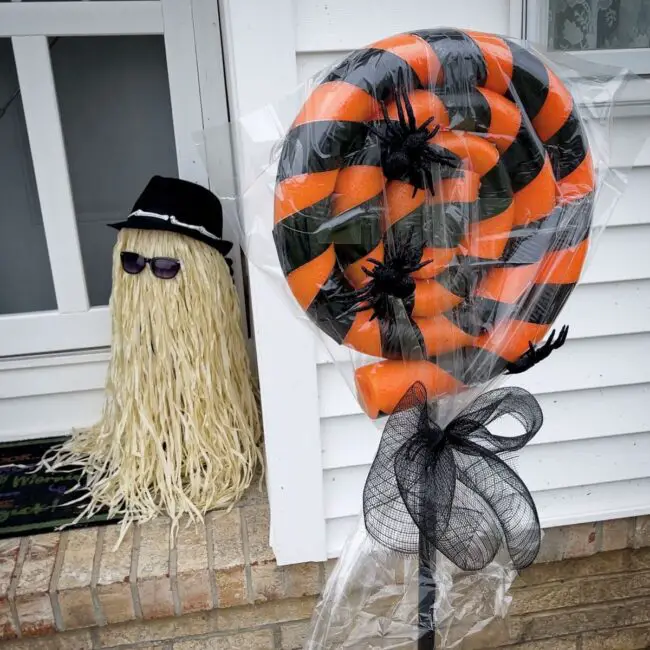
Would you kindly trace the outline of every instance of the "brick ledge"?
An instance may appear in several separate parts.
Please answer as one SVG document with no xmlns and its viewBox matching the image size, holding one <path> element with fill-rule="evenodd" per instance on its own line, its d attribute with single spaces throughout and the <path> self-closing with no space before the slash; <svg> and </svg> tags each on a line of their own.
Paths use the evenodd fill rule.
<svg viewBox="0 0 650 650">
<path fill-rule="evenodd" d="M 268 543 L 269 517 L 266 495 L 255 489 L 234 510 L 209 513 L 205 526 L 182 528 L 175 550 L 169 550 L 169 522 L 164 518 L 133 529 L 116 552 L 112 550 L 119 534 L 116 526 L 90 528 L 0 541 L 0 640 L 46 636 L 59 632 L 110 626 L 115 624 L 168 618 L 219 610 L 221 619 L 231 608 L 233 617 L 246 610 L 248 619 L 269 616 L 263 613 L 277 601 L 300 602 L 300 618 L 309 618 L 310 612 L 303 611 L 305 601 L 312 607 L 333 562 L 278 567 Z M 548 529 L 537 563 L 546 563 L 592 556 L 597 553 L 650 546 L 650 516 Z M 519 580 L 518 587 L 534 585 L 535 566 Z M 556 580 L 567 579 L 565 573 Z"/>
<path fill-rule="evenodd" d="M 280 600 L 318 595 L 324 579 L 325 565 L 313 563 L 278 568 L 269 545 L 269 515 L 266 495 L 255 487 L 231 512 L 217 511 L 208 514 L 205 525 L 181 527 L 175 549 L 169 549 L 170 521 L 161 518 L 130 531 L 118 549 L 114 550 L 119 534 L 119 526 L 95 527 L 0 541 L 0 641 L 45 636 L 53 633 L 141 620 L 146 621 Z"/>
</svg>

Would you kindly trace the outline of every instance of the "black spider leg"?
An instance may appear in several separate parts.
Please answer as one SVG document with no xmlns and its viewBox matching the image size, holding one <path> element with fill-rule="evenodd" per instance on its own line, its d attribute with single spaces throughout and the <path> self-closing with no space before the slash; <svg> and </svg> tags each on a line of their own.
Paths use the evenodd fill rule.
<svg viewBox="0 0 650 650">
<path fill-rule="evenodd" d="M 398 117 L 397 125 L 390 116 L 385 100 L 380 100 L 379 103 L 383 118 L 383 123 L 387 132 L 383 133 L 371 124 L 368 124 L 369 131 L 378 137 L 382 142 L 389 142 L 394 138 L 406 138 L 410 132 L 417 130 L 415 116 L 408 97 L 408 93 L 404 79 L 403 70 L 399 69 L 397 79 L 395 90 L 395 100 Z M 401 96 L 403 96 L 408 117 L 408 123 L 405 117 L 403 108 L 400 101 Z"/>
<path fill-rule="evenodd" d="M 359 313 L 371 309 L 375 310 L 370 321 L 377 317 L 379 311 L 387 311 L 383 309 L 379 310 L 377 308 L 384 304 L 393 293 L 389 289 L 388 294 L 380 288 L 386 279 L 386 275 L 396 271 L 402 277 L 409 276 L 428 265 L 433 260 L 427 260 L 420 262 L 405 261 L 399 258 L 394 261 L 389 259 L 383 263 L 377 260 L 371 258 L 367 260 L 375 265 L 373 269 L 362 267 L 363 272 L 371 279 L 369 283 L 356 292 L 355 296 L 357 303 L 350 309 L 348 313 Z M 398 297 L 404 298 L 396 293 Z"/>
<path fill-rule="evenodd" d="M 403 79 L 402 69 L 398 70 L 398 82 L 396 103 L 401 126 L 406 127 L 410 133 L 422 132 L 426 132 L 429 125 L 435 121 L 435 116 L 428 117 L 418 128 L 414 110 L 409 95 L 408 89 Z M 437 134 L 442 126 L 436 125 L 432 131 L 428 133 L 427 142 Z M 404 109 L 408 117 L 408 123 L 404 118 L 400 105 L 400 95 L 401 100 L 404 104 Z"/>
<path fill-rule="evenodd" d="M 382 130 L 373 124 L 367 124 L 368 132 L 376 136 L 384 148 L 382 155 L 384 173 L 388 179 L 407 179 L 413 186 L 413 198 L 421 186 L 435 196 L 435 183 L 432 167 L 444 165 L 457 168 L 461 162 L 457 155 L 429 142 L 438 134 L 441 127 L 437 124 L 430 132 L 428 128 L 435 120 L 435 116 L 431 116 L 418 127 L 416 118 L 403 71 L 399 69 L 393 92 L 397 119 L 391 119 L 385 100 L 379 100 L 383 122 Z"/>
<path fill-rule="evenodd" d="M 402 128 L 408 128 L 408 134 L 412 134 L 425 133 L 429 125 L 434 121 L 435 117 L 431 116 L 418 128 L 416 119 L 407 88 L 403 81 L 402 69 L 398 70 L 398 80 L 396 104 L 399 120 Z M 435 194 L 435 185 L 430 165 L 423 164 L 421 170 L 425 188 L 428 189 L 433 197 Z M 425 145 L 421 152 L 421 158 L 423 163 L 430 163 L 436 161 L 428 160 L 429 152 L 428 145 Z M 438 124 L 433 130 L 425 142 L 427 142 L 434 137 L 441 128 Z M 402 101 L 408 118 L 407 124 L 402 107 Z M 417 188 L 414 184 L 412 198 L 414 198 L 417 192 Z"/>
<path fill-rule="evenodd" d="M 435 163 L 442 164 L 455 168 L 459 166 L 460 161 L 456 155 L 435 144 L 427 144 L 426 148 L 423 152 L 423 157 Z M 436 125 L 432 131 L 428 140 L 433 139 L 440 129 L 440 125 Z"/>
<path fill-rule="evenodd" d="M 340 295 L 345 300 L 350 300 L 352 303 L 350 307 L 342 312 L 340 318 L 346 317 L 352 313 L 357 313 L 372 309 L 374 313 L 370 320 L 374 320 L 380 312 L 384 314 L 388 297 L 392 295 L 391 290 L 386 287 L 387 280 L 399 283 L 399 279 L 410 275 L 430 264 L 433 260 L 426 260 L 420 263 L 421 255 L 413 256 L 407 241 L 398 240 L 393 251 L 389 248 L 383 262 L 375 258 L 367 258 L 367 262 L 373 265 L 373 268 L 362 266 L 362 272 L 371 279 L 367 284 L 353 291 Z"/>
<path fill-rule="evenodd" d="M 398 71 L 398 81 L 396 102 L 398 115 L 400 124 L 407 128 L 410 132 L 416 132 L 418 129 L 415 116 L 412 105 L 410 101 L 408 90 L 404 81 L 401 67 Z M 405 110 L 408 118 L 408 122 L 405 118 L 404 111 Z M 404 108 L 401 107 L 402 100 L 404 103 Z"/>
<path fill-rule="evenodd" d="M 427 140 L 427 144 L 421 153 L 421 158 L 423 163 L 421 171 L 422 171 L 425 187 L 428 189 L 432 196 L 435 196 L 435 183 L 432 172 L 431 165 L 438 162 L 433 153 L 428 142 L 436 136 L 440 129 L 440 125 L 435 125 L 430 134 Z M 436 119 L 433 115 L 423 123 L 420 128 L 422 130 L 426 130 L 429 125 Z M 414 197 L 416 193 L 415 187 L 412 197 Z"/>
<path fill-rule="evenodd" d="M 366 276 L 370 277 L 371 281 L 362 287 L 341 295 L 343 299 L 351 302 L 351 306 L 339 314 L 339 318 L 345 318 L 349 315 L 358 313 L 372 309 L 374 312 L 370 320 L 373 320 L 377 316 L 376 309 L 379 304 L 385 297 L 374 292 L 373 282 L 377 276 L 377 268 L 383 264 L 374 258 L 368 258 L 367 261 L 375 265 L 374 269 L 370 269 L 364 266 L 362 270 Z"/>
<path fill-rule="evenodd" d="M 434 118 L 430 117 L 422 126 L 418 127 L 408 91 L 404 82 L 401 68 L 398 72 L 398 76 L 396 92 L 396 106 L 400 125 L 405 132 L 406 137 L 412 134 L 424 133 Z M 423 165 L 421 170 L 425 186 L 433 196 L 435 193 L 434 182 L 431 170 L 428 166 Z M 414 184 L 412 198 L 417 194 L 417 188 Z M 405 117 L 404 109 L 408 117 L 408 123 Z M 426 150 L 424 147 L 421 153 L 424 154 Z M 405 105 L 402 109 L 402 101 Z M 437 133 L 436 129 L 434 133 L 431 137 Z"/>
<path fill-rule="evenodd" d="M 529 342 L 529 349 L 517 361 L 508 363 L 506 367 L 506 374 L 516 374 L 524 372 L 528 370 L 549 356 L 553 350 L 556 350 L 563 346 L 566 341 L 569 329 L 568 324 L 561 328 L 558 338 L 555 340 L 555 330 L 553 330 L 545 343 L 539 347 L 535 347 L 532 342 Z"/>
<path fill-rule="evenodd" d="M 420 154 L 422 163 L 430 163 L 423 165 L 422 169 L 425 185 L 432 195 L 435 195 L 433 175 L 431 169 L 431 164 L 438 164 L 457 167 L 459 162 L 456 156 L 440 147 L 429 143 L 440 131 L 441 126 L 436 124 L 430 132 L 426 130 L 435 120 L 435 116 L 431 116 L 418 127 L 412 104 L 409 95 L 408 90 L 403 80 L 402 70 L 400 68 L 398 75 L 397 97 L 396 101 L 398 114 L 402 128 L 407 127 L 410 134 L 426 134 L 427 136 Z M 401 105 L 402 101 L 408 118 L 408 124 L 405 118 Z M 414 190 L 414 197 L 417 190 Z"/>
<path fill-rule="evenodd" d="M 372 124 L 367 124 L 368 131 L 379 139 L 380 142 L 389 143 L 394 139 L 407 137 L 408 133 L 406 130 L 407 125 L 401 118 L 397 124 L 389 115 L 387 106 L 385 101 L 381 100 L 379 103 L 382 114 L 385 131 L 383 132 Z M 396 104 L 398 108 L 398 116 L 401 109 L 399 102 L 396 97 Z"/>
<path fill-rule="evenodd" d="M 378 129 L 372 124 L 367 124 L 368 130 L 382 142 L 389 142 L 391 137 L 400 137 L 402 134 L 395 125 L 395 121 L 390 118 L 385 101 L 381 100 L 379 103 L 383 118 L 383 123 L 385 127 L 385 133 Z"/>
</svg>

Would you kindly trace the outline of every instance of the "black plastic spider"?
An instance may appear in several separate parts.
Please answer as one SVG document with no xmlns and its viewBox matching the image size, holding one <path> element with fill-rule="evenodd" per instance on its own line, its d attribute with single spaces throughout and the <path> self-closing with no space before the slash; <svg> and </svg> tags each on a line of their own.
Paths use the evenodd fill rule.
<svg viewBox="0 0 650 650">
<path fill-rule="evenodd" d="M 413 295 L 415 288 L 415 281 L 410 275 L 430 263 L 431 259 L 421 263 L 421 250 L 409 245 L 399 243 L 388 248 L 384 262 L 369 257 L 368 262 L 373 264 L 373 268 L 362 267 L 363 272 L 371 279 L 369 283 L 352 294 L 356 302 L 350 311 L 355 313 L 372 309 L 374 313 L 369 320 L 373 320 L 378 316 L 384 318 L 389 314 L 391 296 L 404 301 Z"/>
<path fill-rule="evenodd" d="M 530 341 L 528 351 L 521 356 L 516 362 L 512 362 L 507 365 L 506 370 L 506 374 L 516 374 L 525 372 L 550 355 L 552 351 L 562 347 L 566 341 L 567 336 L 570 326 L 566 325 L 561 328 L 558 339 L 554 340 L 556 334 L 554 329 L 545 343 L 541 347 L 536 347 Z"/>
<path fill-rule="evenodd" d="M 383 118 L 383 128 L 368 124 L 369 131 L 376 136 L 385 148 L 382 152 L 382 166 L 387 179 L 394 180 L 405 178 L 414 186 L 413 197 L 419 187 L 422 183 L 434 195 L 434 182 L 431 165 L 436 164 L 457 168 L 462 160 L 450 151 L 428 142 L 440 131 L 440 125 L 435 125 L 431 131 L 427 130 L 435 118 L 430 117 L 418 127 L 403 75 L 402 70 L 399 70 L 395 92 L 395 99 L 398 116 L 397 123 L 389 115 L 385 101 L 380 101 Z"/>
</svg>

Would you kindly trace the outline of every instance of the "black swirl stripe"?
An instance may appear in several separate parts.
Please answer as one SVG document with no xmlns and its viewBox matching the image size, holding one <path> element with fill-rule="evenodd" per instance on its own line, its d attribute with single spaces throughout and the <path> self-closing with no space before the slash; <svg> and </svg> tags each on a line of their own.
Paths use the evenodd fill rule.
<svg viewBox="0 0 650 650">
<path fill-rule="evenodd" d="M 287 275 L 323 253 L 330 245 L 328 229 L 321 231 L 322 226 L 328 226 L 331 212 L 331 195 L 322 200 L 298 211 L 276 224 L 273 229 L 273 236 L 283 274 Z"/>
<path fill-rule="evenodd" d="M 476 43 L 463 31 L 452 29 L 439 29 L 437 30 L 425 30 L 410 32 L 427 42 L 435 54 L 441 65 L 443 73 L 443 79 L 438 90 L 448 94 L 468 94 L 478 86 L 484 86 L 487 78 L 487 67 L 482 52 Z"/>
<path fill-rule="evenodd" d="M 417 74 L 407 61 L 389 51 L 382 49 L 369 48 L 356 51 L 335 66 L 325 77 L 322 83 L 337 81 L 344 81 L 360 88 L 379 101 L 385 101 L 391 98 L 399 77 L 403 78 L 410 87 L 417 88 L 422 87 Z"/>
<path fill-rule="evenodd" d="M 300 124 L 293 127 L 286 136 L 278 164 L 277 183 L 281 182 L 285 179 L 304 174 L 323 172 L 339 169 L 345 165 L 345 157 L 364 148 L 367 134 L 367 127 L 364 123 L 349 121 L 316 121 Z"/>
<path fill-rule="evenodd" d="M 511 51 L 513 66 L 511 86 L 505 96 L 522 108 L 531 122 L 537 116 L 546 101 L 549 91 L 549 78 L 546 66 L 536 55 L 511 41 L 505 40 Z"/>
<path fill-rule="evenodd" d="M 560 180 L 565 178 L 579 167 L 586 157 L 588 149 L 581 122 L 575 106 L 571 113 L 562 127 L 549 139 L 544 142 L 544 147 L 548 153 L 555 177 Z"/>
</svg>

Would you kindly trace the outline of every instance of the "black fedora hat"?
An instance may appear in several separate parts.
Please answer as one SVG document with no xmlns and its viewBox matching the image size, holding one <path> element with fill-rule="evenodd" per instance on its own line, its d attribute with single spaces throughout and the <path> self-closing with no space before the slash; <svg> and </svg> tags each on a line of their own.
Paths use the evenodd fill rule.
<svg viewBox="0 0 650 650">
<path fill-rule="evenodd" d="M 125 221 L 109 224 L 113 228 L 120 229 L 125 228 L 172 231 L 201 241 L 216 249 L 224 256 L 232 249 L 232 243 L 222 239 L 223 214 L 220 201 L 211 191 L 200 185 L 182 179 L 153 176 L 137 200 Z"/>
</svg>

